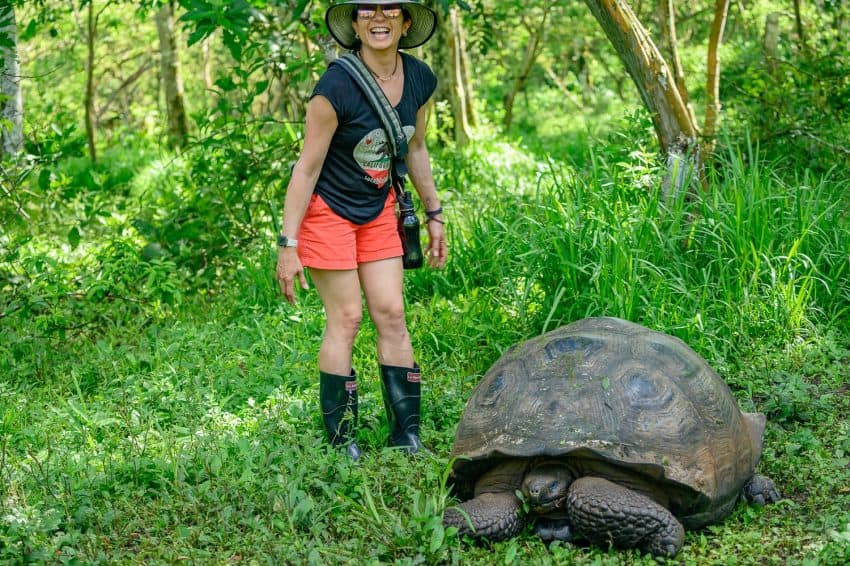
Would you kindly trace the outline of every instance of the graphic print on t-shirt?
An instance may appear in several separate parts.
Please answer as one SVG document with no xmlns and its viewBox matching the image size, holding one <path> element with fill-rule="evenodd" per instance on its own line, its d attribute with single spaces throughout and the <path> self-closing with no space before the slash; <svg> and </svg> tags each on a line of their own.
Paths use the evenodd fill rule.
<svg viewBox="0 0 850 566">
<path fill-rule="evenodd" d="M 368 132 L 355 147 L 353 154 L 355 160 L 366 174 L 365 179 L 375 185 L 377 189 L 382 189 L 388 181 L 390 164 L 390 149 L 385 130 L 381 127 Z M 412 138 L 415 127 L 407 124 L 403 129 L 408 141 Z"/>
</svg>

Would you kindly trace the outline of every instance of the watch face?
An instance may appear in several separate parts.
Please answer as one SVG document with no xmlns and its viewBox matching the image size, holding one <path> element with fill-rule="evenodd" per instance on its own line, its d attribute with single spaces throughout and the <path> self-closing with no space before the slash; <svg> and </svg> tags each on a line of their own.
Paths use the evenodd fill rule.
<svg viewBox="0 0 850 566">
<path fill-rule="evenodd" d="M 297 240 L 289 238 L 284 235 L 278 235 L 278 246 L 283 247 L 295 247 L 297 243 Z"/>
</svg>

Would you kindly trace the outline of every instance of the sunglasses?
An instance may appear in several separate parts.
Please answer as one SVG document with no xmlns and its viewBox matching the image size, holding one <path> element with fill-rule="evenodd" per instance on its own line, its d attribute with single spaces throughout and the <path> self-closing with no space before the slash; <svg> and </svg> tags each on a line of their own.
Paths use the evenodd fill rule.
<svg viewBox="0 0 850 566">
<path fill-rule="evenodd" d="M 365 20 L 372 20 L 377 14 L 379 8 L 386 19 L 396 19 L 402 15 L 402 8 L 398 3 L 378 6 L 374 5 L 358 5 L 356 12 L 358 17 Z"/>
</svg>

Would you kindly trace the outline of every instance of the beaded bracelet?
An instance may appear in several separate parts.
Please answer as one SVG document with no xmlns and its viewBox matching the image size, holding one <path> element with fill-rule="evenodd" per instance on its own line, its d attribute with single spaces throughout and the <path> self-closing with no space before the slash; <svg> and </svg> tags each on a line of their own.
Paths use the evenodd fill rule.
<svg viewBox="0 0 850 566">
<path fill-rule="evenodd" d="M 435 217 L 443 213 L 442 206 L 436 209 L 431 211 L 425 211 L 426 217 L 427 215 L 426 223 L 433 221 L 437 222 L 440 224 L 446 224 L 443 220 L 438 219 Z"/>
</svg>

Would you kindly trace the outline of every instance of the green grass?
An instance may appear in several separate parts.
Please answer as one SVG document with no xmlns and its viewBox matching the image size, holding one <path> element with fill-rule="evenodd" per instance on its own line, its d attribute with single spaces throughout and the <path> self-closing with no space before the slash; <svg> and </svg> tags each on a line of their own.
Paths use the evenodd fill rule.
<svg viewBox="0 0 850 566">
<path fill-rule="evenodd" d="M 765 411 L 769 419 L 761 471 L 775 478 L 786 499 L 763 509 L 741 505 L 721 524 L 689 534 L 677 561 L 687 564 L 842 564 L 850 560 L 850 405 L 848 320 L 850 251 L 846 196 L 839 181 L 784 170 L 782 163 L 761 163 L 757 151 L 728 152 L 721 177 L 696 201 L 663 202 L 656 189 L 658 174 L 650 159 L 624 159 L 618 146 L 586 156 L 593 167 L 582 169 L 525 153 L 513 145 L 480 143 L 467 153 L 434 156 L 439 185 L 445 189 L 452 257 L 445 271 L 420 270 L 407 275 L 408 320 L 424 375 L 423 436 L 436 458 L 411 459 L 383 447 L 386 431 L 373 346 L 375 332 L 367 320 L 355 347 L 355 363 L 361 378 L 361 444 L 368 457 L 354 466 L 324 444 L 318 411 L 315 357 L 321 335 L 321 304 L 311 290 L 295 308 L 281 302 L 272 279 L 273 253 L 263 241 L 234 251 L 220 267 L 220 284 L 205 289 L 184 283 L 167 260 L 145 261 L 131 230 L 87 241 L 73 254 L 61 255 L 35 227 L 32 240 L 21 239 L 16 254 L 4 253 L 0 337 L 0 563 L 297 563 L 648 564 L 654 561 L 635 553 L 560 544 L 544 545 L 529 533 L 495 545 L 470 544 L 441 528 L 440 511 L 452 501 L 444 486 L 454 429 L 473 386 L 506 347 L 577 318 L 602 314 L 626 317 L 680 336 L 706 357 L 732 387 L 743 409 Z"/>
</svg>

